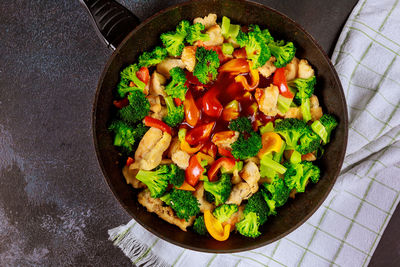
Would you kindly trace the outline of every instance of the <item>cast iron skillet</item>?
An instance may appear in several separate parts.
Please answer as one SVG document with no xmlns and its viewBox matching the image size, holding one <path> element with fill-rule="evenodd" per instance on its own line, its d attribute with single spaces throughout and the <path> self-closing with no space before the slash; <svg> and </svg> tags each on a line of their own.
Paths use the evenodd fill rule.
<svg viewBox="0 0 400 267">
<path fill-rule="evenodd" d="M 106 65 L 99 81 L 93 107 L 93 130 L 95 147 L 99 162 L 107 183 L 117 199 L 129 214 L 146 229 L 164 240 L 186 248 L 206 252 L 235 252 L 253 249 L 280 239 L 294 230 L 306 221 L 324 201 L 333 186 L 341 168 L 347 142 L 347 112 L 344 94 L 338 77 L 328 57 L 312 37 L 296 23 L 281 13 L 260 4 L 242 0 L 210 0 L 192 1 L 174 6 L 157 13 L 139 25 L 139 20 L 125 8 L 113 1 L 99 0 L 80 0 L 86 5 L 99 29 L 98 31 L 109 47 L 116 48 Z M 224 15 L 231 18 L 232 22 L 243 25 L 256 24 L 269 29 L 275 38 L 294 41 L 297 50 L 296 57 L 308 59 L 316 71 L 317 77 L 316 93 L 321 101 L 324 111 L 335 115 L 340 121 L 330 144 L 326 148 L 324 156 L 316 163 L 321 167 L 322 176 L 318 184 L 307 186 L 306 193 L 296 195 L 296 199 L 290 201 L 278 211 L 278 216 L 269 217 L 268 222 L 261 227 L 261 236 L 255 239 L 247 238 L 233 233 L 226 242 L 218 242 L 209 237 L 200 236 L 191 231 L 183 232 L 179 228 L 160 219 L 155 215 L 148 212 L 137 202 L 137 191 L 127 184 L 122 176 L 118 153 L 113 144 L 112 136 L 107 130 L 112 114 L 113 92 L 119 80 L 119 74 L 122 68 L 136 61 L 138 55 L 160 43 L 159 34 L 172 30 L 183 19 L 191 20 L 196 17 L 202 17 L 210 13 L 217 13 L 219 20 Z"/>
</svg>

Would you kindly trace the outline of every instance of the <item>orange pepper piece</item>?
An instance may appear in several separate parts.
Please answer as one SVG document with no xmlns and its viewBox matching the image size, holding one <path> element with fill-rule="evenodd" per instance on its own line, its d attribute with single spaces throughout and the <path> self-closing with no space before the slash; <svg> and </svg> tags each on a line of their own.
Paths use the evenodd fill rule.
<svg viewBox="0 0 400 267">
<path fill-rule="evenodd" d="M 262 148 L 259 152 L 257 157 L 262 158 L 263 155 L 269 153 L 273 151 L 275 152 L 279 152 L 281 148 L 282 144 L 282 140 L 280 136 L 277 133 L 273 132 L 267 132 L 262 135 Z"/>
<path fill-rule="evenodd" d="M 221 223 L 213 216 L 210 210 L 205 210 L 204 213 L 204 220 L 206 228 L 209 233 L 215 240 L 220 241 L 224 241 L 228 239 L 230 234 L 231 225 L 227 224 L 223 227 Z"/>
<path fill-rule="evenodd" d="M 198 160 L 200 163 L 204 160 L 210 165 L 214 162 L 214 158 L 209 155 L 208 155 L 204 153 L 200 152 L 196 154 L 196 156 Z"/>
<path fill-rule="evenodd" d="M 185 181 L 184 181 L 182 185 L 176 189 L 188 191 L 195 191 L 196 189 L 189 184 Z"/>
</svg>

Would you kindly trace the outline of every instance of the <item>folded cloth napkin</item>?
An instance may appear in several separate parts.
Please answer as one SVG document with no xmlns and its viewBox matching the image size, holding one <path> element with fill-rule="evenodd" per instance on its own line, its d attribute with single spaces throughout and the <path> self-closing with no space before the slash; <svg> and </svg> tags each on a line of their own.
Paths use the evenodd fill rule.
<svg viewBox="0 0 400 267">
<path fill-rule="evenodd" d="M 351 14 L 337 43 L 332 59 L 342 82 L 348 104 L 350 124 L 347 153 L 341 175 L 327 199 L 314 215 L 298 229 L 275 243 L 248 252 L 229 254 L 212 254 L 196 252 L 178 247 L 162 240 L 148 232 L 133 220 L 126 225 L 109 230 L 110 239 L 138 266 L 300 266 L 325 266 L 329 265 L 350 266 L 367 266 L 385 228 L 399 201 L 400 183 L 400 112 L 400 11 L 399 0 L 366 0 L 358 3 Z"/>
</svg>

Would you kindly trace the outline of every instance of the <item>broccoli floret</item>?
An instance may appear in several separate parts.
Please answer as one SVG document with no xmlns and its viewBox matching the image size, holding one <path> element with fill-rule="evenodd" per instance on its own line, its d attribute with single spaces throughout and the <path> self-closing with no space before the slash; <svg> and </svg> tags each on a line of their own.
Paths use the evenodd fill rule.
<svg viewBox="0 0 400 267">
<path fill-rule="evenodd" d="M 316 83 L 316 79 L 315 76 L 313 76 L 307 79 L 305 79 L 299 78 L 289 82 L 288 84 L 290 87 L 294 87 L 298 90 L 294 98 L 295 103 L 299 105 L 301 105 L 301 110 L 304 122 L 311 120 L 310 103 L 310 98 L 314 92 L 314 87 Z"/>
<path fill-rule="evenodd" d="M 241 221 L 236 224 L 236 228 L 239 233 L 244 236 L 249 237 L 255 238 L 259 236 L 261 234 L 258 229 L 260 225 L 258 215 L 254 212 L 248 212 Z"/>
<path fill-rule="evenodd" d="M 253 64 L 253 68 L 257 68 L 262 66 L 268 61 L 271 56 L 270 50 L 266 44 L 266 39 L 270 39 L 267 36 L 267 32 L 262 32 L 258 25 L 250 25 L 250 30 L 247 34 L 241 31 L 240 30 L 236 40 L 240 47 L 245 47 L 246 53 L 248 59 L 252 60 Z"/>
<path fill-rule="evenodd" d="M 177 187 L 183 186 L 182 185 L 185 179 L 185 171 L 181 169 L 176 165 L 174 164 L 170 164 L 169 166 L 170 170 L 169 177 L 169 183 Z"/>
<path fill-rule="evenodd" d="M 183 105 L 177 106 L 175 106 L 174 102 L 171 96 L 169 96 L 165 98 L 165 102 L 167 106 L 167 110 L 168 110 L 167 114 L 163 119 L 163 121 L 167 124 L 172 127 L 174 127 L 183 121 L 184 117 L 184 112 Z"/>
<path fill-rule="evenodd" d="M 197 217 L 195 221 L 194 222 L 193 226 L 193 230 L 197 233 L 201 235 L 207 235 L 208 232 L 206 228 L 204 220 L 204 215 Z"/>
<path fill-rule="evenodd" d="M 190 24 L 188 21 L 184 20 L 180 22 L 176 28 L 176 31 L 172 31 L 164 33 L 160 35 L 161 40 L 166 48 L 166 51 L 167 49 L 169 55 L 176 57 L 176 56 L 180 56 L 184 47 L 184 41 L 187 35 Z"/>
<path fill-rule="evenodd" d="M 122 148 L 127 153 L 131 152 L 136 141 L 140 140 L 145 133 L 148 129 L 148 127 L 144 126 L 145 125 L 141 123 L 136 126 L 136 128 L 130 126 L 126 123 L 122 121 L 118 120 L 112 122 L 108 129 L 114 132 L 115 136 L 114 141 L 114 145 Z"/>
<path fill-rule="evenodd" d="M 328 114 L 324 114 L 320 119 L 319 121 L 315 121 L 311 126 L 312 130 L 320 136 L 324 144 L 329 143 L 330 141 L 330 136 L 333 130 L 337 127 L 338 123 L 336 119 L 333 115 Z"/>
<path fill-rule="evenodd" d="M 269 212 L 269 208 L 262 194 L 262 192 L 258 191 L 258 192 L 252 195 L 248 200 L 248 202 L 245 207 L 244 212 L 245 215 L 250 212 L 254 212 L 258 215 L 260 225 L 264 224 L 267 220 L 267 217 Z"/>
<path fill-rule="evenodd" d="M 244 133 L 244 132 L 248 133 L 252 133 L 253 131 L 252 124 L 251 126 L 251 121 L 246 117 L 240 117 L 236 119 L 231 121 L 229 124 L 228 128 L 234 131 L 238 131 L 240 133 Z"/>
<path fill-rule="evenodd" d="M 172 79 L 169 84 L 165 87 L 165 90 L 168 95 L 174 98 L 178 98 L 183 101 L 185 100 L 185 96 L 188 89 L 188 88 L 185 84 L 186 80 L 186 76 L 184 70 L 178 67 L 175 67 L 170 70 L 171 79 Z"/>
<path fill-rule="evenodd" d="M 238 206 L 234 204 L 224 204 L 214 209 L 213 214 L 219 222 L 223 223 L 230 219 L 231 216 L 238 211 Z"/>
<path fill-rule="evenodd" d="M 277 59 L 275 60 L 274 65 L 278 68 L 280 68 L 285 66 L 292 60 L 295 55 L 296 49 L 293 43 L 288 41 L 285 45 L 283 41 L 274 42 L 272 41 L 268 43 L 269 50 L 270 48 L 270 53 Z"/>
<path fill-rule="evenodd" d="M 318 182 L 320 175 L 320 170 L 318 167 L 307 161 L 303 161 L 297 164 L 289 163 L 290 162 L 285 163 L 287 170 L 284 176 L 285 183 L 290 190 L 295 188 L 297 192 L 304 192 L 309 179 L 314 183 Z"/>
<path fill-rule="evenodd" d="M 204 41 L 208 41 L 210 38 L 208 34 L 202 32 L 205 28 L 205 26 L 203 24 L 199 23 L 195 23 L 195 24 L 190 26 L 188 30 L 188 33 L 186 37 L 186 41 L 192 45 L 195 42 L 199 40 Z"/>
<path fill-rule="evenodd" d="M 175 211 L 177 217 L 181 219 L 185 219 L 187 222 L 192 216 L 196 216 L 200 211 L 199 204 L 197 198 L 192 195 L 191 192 L 177 189 L 173 189 L 171 192 L 163 196 L 161 199 Z"/>
<path fill-rule="evenodd" d="M 193 73 L 194 77 L 195 75 L 201 83 L 206 84 L 213 80 L 215 80 L 217 76 L 218 72 L 217 70 L 220 65 L 220 61 L 219 60 L 218 55 L 215 51 L 211 50 L 208 50 L 203 47 L 198 47 L 195 55 L 197 62 L 194 69 Z"/>
<path fill-rule="evenodd" d="M 205 191 L 210 193 L 214 196 L 216 205 L 224 204 L 225 202 L 228 198 L 230 194 L 232 186 L 231 181 L 230 175 L 228 174 L 222 174 L 219 180 L 215 182 L 211 182 L 207 180 L 204 181 L 204 189 Z"/>
<path fill-rule="evenodd" d="M 150 52 L 143 52 L 143 54 L 139 56 L 138 62 L 139 67 L 147 67 L 156 65 L 166 58 L 168 54 L 167 50 L 165 48 L 158 46 L 157 46 Z"/>
<path fill-rule="evenodd" d="M 300 152 L 302 155 L 316 151 L 319 147 L 321 142 L 321 138 L 310 129 L 307 133 L 303 134 L 299 140 L 299 144 L 296 147 L 296 151 Z M 306 127 L 309 128 L 309 126 Z"/>
<path fill-rule="evenodd" d="M 245 160 L 256 155 L 262 147 L 262 141 L 261 137 L 258 133 L 254 132 L 253 133 L 252 132 L 248 138 L 247 138 L 242 134 L 240 134 L 237 140 L 231 145 L 232 149 L 231 154 L 237 159 Z"/>
<path fill-rule="evenodd" d="M 123 70 L 120 74 L 121 79 L 120 80 L 119 84 L 117 85 L 117 89 L 118 93 L 121 98 L 125 96 L 127 93 L 139 90 L 139 91 L 143 91 L 146 85 L 141 80 L 140 81 L 136 75 L 136 73 L 139 69 L 139 68 L 136 64 L 132 64 L 125 68 Z M 132 82 L 133 84 L 130 83 Z"/>
<path fill-rule="evenodd" d="M 309 131 L 309 129 L 304 121 L 296 119 L 290 118 L 289 119 L 285 119 L 275 123 L 275 132 L 279 134 L 284 138 L 288 148 L 286 149 L 295 149 L 299 140 L 301 136 Z"/>
<path fill-rule="evenodd" d="M 146 116 L 147 116 L 150 110 L 150 104 L 144 93 L 141 91 L 137 90 L 132 92 L 128 95 L 129 104 L 118 111 L 118 114 L 120 118 L 124 121 L 128 123 L 136 123 L 141 120 Z"/>
<path fill-rule="evenodd" d="M 265 43 L 270 43 L 268 42 L 274 41 L 274 40 L 270 33 L 268 29 L 261 30 L 259 26 L 253 24 L 249 26 L 249 30 L 257 34 Z"/>
<path fill-rule="evenodd" d="M 276 215 L 276 208 L 281 206 L 285 204 L 288 200 L 290 191 L 283 180 L 277 176 L 276 176 L 273 181 L 269 184 L 265 183 L 263 183 L 263 187 L 261 190 L 264 199 L 269 207 L 269 211 L 268 215 Z"/>
<path fill-rule="evenodd" d="M 160 165 L 156 170 L 152 171 L 145 170 L 141 170 L 137 173 L 136 178 L 137 179 L 142 182 L 147 186 L 150 191 L 151 197 L 156 198 L 161 197 L 165 192 L 168 185 L 168 182 L 170 178 L 170 169 L 168 165 Z"/>
<path fill-rule="evenodd" d="M 263 37 L 260 31 L 250 31 L 248 34 L 248 40 L 245 46 L 245 48 L 248 59 L 252 60 L 254 69 L 262 66 L 268 61 L 271 56 L 271 54 L 270 50 L 267 45 L 266 45 Z"/>
</svg>

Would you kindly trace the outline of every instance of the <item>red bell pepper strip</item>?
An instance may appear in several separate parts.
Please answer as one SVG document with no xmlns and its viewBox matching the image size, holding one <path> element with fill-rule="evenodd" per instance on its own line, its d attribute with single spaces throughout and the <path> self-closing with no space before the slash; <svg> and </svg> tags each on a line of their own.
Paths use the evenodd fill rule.
<svg viewBox="0 0 400 267">
<path fill-rule="evenodd" d="M 223 110 L 223 106 L 222 105 L 217 98 L 217 97 L 219 93 L 219 89 L 215 87 L 215 88 L 210 89 L 203 97 L 203 109 L 204 113 L 211 117 L 213 117 L 218 118 L 221 114 Z"/>
<path fill-rule="evenodd" d="M 281 68 L 277 68 L 274 74 L 273 79 L 273 84 L 277 86 L 279 89 L 281 95 L 288 98 L 293 98 L 294 96 L 292 92 L 290 90 L 287 84 L 285 74 L 285 68 L 283 67 Z"/>
<path fill-rule="evenodd" d="M 200 126 L 198 126 L 190 130 L 186 135 L 185 140 L 191 145 L 195 145 L 202 142 L 207 141 L 210 137 L 213 129 L 215 125 L 215 122 L 209 122 L 211 123 L 204 124 Z"/>
<path fill-rule="evenodd" d="M 182 104 L 182 100 L 178 98 L 175 98 L 173 99 L 176 106 L 180 106 Z"/>
<path fill-rule="evenodd" d="M 218 147 L 218 153 L 222 156 L 223 156 L 234 159 L 235 160 L 236 160 L 232 154 L 231 151 L 228 150 L 224 148 Z"/>
<path fill-rule="evenodd" d="M 202 176 L 204 171 L 204 169 L 201 165 L 196 156 L 197 155 L 192 155 L 190 159 L 189 160 L 189 166 L 186 168 L 185 173 L 185 179 L 187 183 L 194 187 L 195 187 L 198 182 Z"/>
<path fill-rule="evenodd" d="M 200 112 L 196 105 L 196 104 L 190 90 L 188 90 L 186 94 L 185 99 L 183 103 L 184 105 L 185 119 L 187 123 L 193 127 L 196 126 L 197 123 L 200 117 Z"/>
<path fill-rule="evenodd" d="M 119 100 L 114 100 L 113 102 L 114 106 L 120 109 L 121 109 L 126 106 L 129 105 L 129 100 L 126 98 Z"/>
<path fill-rule="evenodd" d="M 227 57 L 224 53 L 223 55 L 222 48 L 221 46 L 202 46 L 207 50 L 212 50 L 216 52 L 218 56 L 220 62 L 223 63 L 229 59 L 229 57 Z"/>
<path fill-rule="evenodd" d="M 159 129 L 163 131 L 163 132 L 167 132 L 168 134 L 172 135 L 172 131 L 170 127 L 168 125 L 161 121 L 157 119 L 153 118 L 149 116 L 146 116 L 144 119 L 144 124 L 149 127 L 154 127 Z"/>
<path fill-rule="evenodd" d="M 217 174 L 218 170 L 222 167 L 224 167 L 224 169 L 228 171 L 232 170 L 235 166 L 235 160 L 231 158 L 221 157 L 223 158 L 220 158 L 213 163 L 208 171 L 208 177 L 209 181 L 215 181 L 217 178 Z"/>
<path fill-rule="evenodd" d="M 132 157 L 128 157 L 126 162 L 126 166 L 128 166 L 128 167 L 132 164 L 134 163 L 134 159 Z"/>
<path fill-rule="evenodd" d="M 147 67 L 141 67 L 136 73 L 137 78 L 141 81 L 146 84 L 148 84 L 150 78 L 149 71 Z"/>
</svg>

